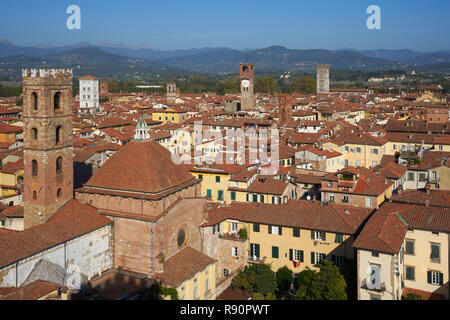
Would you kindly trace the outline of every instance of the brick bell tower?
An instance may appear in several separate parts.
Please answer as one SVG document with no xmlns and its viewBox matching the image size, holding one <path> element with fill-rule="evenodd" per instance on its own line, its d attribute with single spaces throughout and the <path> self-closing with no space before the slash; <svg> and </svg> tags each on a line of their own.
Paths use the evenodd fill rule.
<svg viewBox="0 0 450 320">
<path fill-rule="evenodd" d="M 254 105 L 254 64 L 244 63 L 246 64 L 240 64 L 240 72 L 241 94 L 241 110 L 246 110 L 251 109 Z"/>
<path fill-rule="evenodd" d="M 278 96 L 279 100 L 278 104 L 279 106 L 279 118 L 280 122 L 292 122 L 292 113 L 293 99 L 292 95 L 284 94 L 285 95 L 280 95 Z"/>
<path fill-rule="evenodd" d="M 73 198 L 73 159 L 72 104 L 72 70 L 50 69 L 23 69 L 22 73 L 23 81 L 23 97 L 24 105 L 23 110 L 24 132 L 24 227 L 29 228 L 46 222 L 64 205 Z"/>
</svg>

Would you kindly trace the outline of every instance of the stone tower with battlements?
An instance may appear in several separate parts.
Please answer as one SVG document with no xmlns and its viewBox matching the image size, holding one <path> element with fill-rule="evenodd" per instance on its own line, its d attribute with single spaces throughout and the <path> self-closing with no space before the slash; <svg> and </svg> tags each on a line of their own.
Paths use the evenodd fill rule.
<svg viewBox="0 0 450 320">
<path fill-rule="evenodd" d="M 317 64 L 317 69 L 316 73 L 317 77 L 317 93 L 320 94 L 329 94 L 329 88 L 330 84 L 329 83 L 330 69 L 330 65 L 328 64 Z"/>
<path fill-rule="evenodd" d="M 46 222 L 64 205 L 73 198 L 73 159 L 72 104 L 72 70 L 54 69 L 22 69 L 23 85 L 24 159 L 24 225 L 26 229 Z"/>
</svg>

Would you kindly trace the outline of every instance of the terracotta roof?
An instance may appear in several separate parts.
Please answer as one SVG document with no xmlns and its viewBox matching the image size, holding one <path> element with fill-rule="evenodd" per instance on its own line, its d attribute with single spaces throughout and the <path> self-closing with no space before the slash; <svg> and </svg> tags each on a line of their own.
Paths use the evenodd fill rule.
<svg viewBox="0 0 450 320">
<path fill-rule="evenodd" d="M 396 212 L 390 212 L 386 210 L 379 210 L 373 214 L 353 243 L 353 247 L 360 249 L 383 252 L 393 254 L 397 254 L 400 250 L 408 227 L 401 219 Z"/>
<path fill-rule="evenodd" d="M 406 288 L 403 289 L 402 298 L 404 300 L 406 300 L 406 296 L 410 293 L 419 295 L 421 296 L 421 300 L 444 300 L 445 298 L 443 295 L 435 293 L 436 292 L 429 292 L 417 289 L 404 287 Z"/>
<path fill-rule="evenodd" d="M 21 159 L 15 162 L 8 162 L 1 170 L 2 173 L 6 173 L 13 174 L 19 171 L 24 169 L 24 163 L 23 159 Z"/>
<path fill-rule="evenodd" d="M 0 212 L 7 217 L 24 217 L 24 210 L 23 206 L 16 205 L 18 206 L 12 206 L 7 208 L 2 211 Z"/>
<path fill-rule="evenodd" d="M 385 203 L 381 208 L 372 215 L 353 244 L 353 246 L 357 248 L 394 254 L 398 253 L 402 245 L 404 237 L 408 228 L 413 229 L 442 232 L 450 233 L 450 208 L 445 208 L 429 207 L 418 205 L 413 205 L 397 203 Z"/>
<path fill-rule="evenodd" d="M 248 192 L 256 193 L 269 194 L 282 195 L 288 187 L 289 183 L 290 182 L 286 182 L 282 179 L 276 179 L 272 176 L 265 176 L 259 175 L 247 188 Z"/>
<path fill-rule="evenodd" d="M 177 186 L 194 179 L 187 169 L 182 166 L 178 166 L 173 163 L 170 152 L 159 144 L 153 141 L 138 142 L 133 141 L 128 143 L 113 155 L 91 178 L 85 185 L 86 186 L 117 190 L 157 193 Z"/>
<path fill-rule="evenodd" d="M 450 190 L 440 190 L 432 189 L 427 192 L 423 190 L 411 190 L 403 191 L 399 194 L 392 195 L 390 201 L 394 202 L 412 204 L 416 204 L 433 206 L 450 208 Z"/>
<path fill-rule="evenodd" d="M 46 223 L 25 230 L 20 232 L 0 234 L 0 252 L 3 252 L 0 256 L 0 267 L 4 267 L 64 242 L 95 230 L 113 222 L 107 218 L 97 214 L 96 209 L 88 205 L 82 204 L 76 200 L 71 200 Z"/>
<path fill-rule="evenodd" d="M 228 287 L 227 289 L 223 291 L 223 293 L 217 298 L 220 300 L 243 300 L 247 301 L 247 300 L 251 299 L 251 296 L 237 289 L 231 288 L 233 287 Z"/>
<path fill-rule="evenodd" d="M 82 80 L 97 80 L 99 79 L 91 75 L 86 75 L 88 76 L 85 76 L 79 79 Z"/>
<path fill-rule="evenodd" d="M 354 234 L 360 226 L 373 210 L 363 208 L 359 208 L 337 204 L 322 205 L 318 202 L 302 200 L 291 200 L 286 204 L 270 204 L 248 203 L 233 202 L 232 204 L 222 207 L 214 207 L 209 210 L 209 220 L 202 226 L 214 225 L 226 219 L 236 219 L 241 221 L 288 227 L 296 227 L 304 229 L 324 231 L 347 234 Z"/>
<path fill-rule="evenodd" d="M 2 296 L 0 296 L 0 300 L 37 300 L 57 290 L 57 285 L 50 282 L 45 281 L 41 280 L 38 280 L 33 282 L 22 287 L 12 288 L 14 290 L 6 290 L 10 292 Z"/>
<path fill-rule="evenodd" d="M 176 254 L 168 259 L 164 263 L 164 273 L 160 275 L 162 282 L 175 287 L 179 286 L 183 282 L 194 277 L 196 273 L 205 270 L 207 266 L 216 262 L 217 261 L 204 254 L 190 247 L 186 247 Z"/>
<path fill-rule="evenodd" d="M 2 134 L 9 133 L 19 133 L 23 132 L 23 128 L 21 127 L 10 125 L 9 125 L 5 123 L 0 123 L 0 133 L 4 133 Z"/>
</svg>

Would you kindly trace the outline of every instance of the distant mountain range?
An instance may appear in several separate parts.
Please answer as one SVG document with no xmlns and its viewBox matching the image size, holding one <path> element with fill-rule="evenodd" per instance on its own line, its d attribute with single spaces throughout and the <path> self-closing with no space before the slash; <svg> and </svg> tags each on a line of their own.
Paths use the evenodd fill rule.
<svg viewBox="0 0 450 320">
<path fill-rule="evenodd" d="M 169 75 L 188 75 L 194 73 L 237 73 L 239 63 L 250 62 L 254 64 L 257 72 L 301 71 L 308 72 L 314 71 L 317 63 L 330 64 L 332 69 L 347 70 L 378 71 L 396 69 L 416 69 L 425 72 L 449 73 L 450 52 L 423 53 L 407 49 L 401 50 L 390 50 L 386 49 L 359 51 L 350 49 L 330 50 L 299 50 L 276 46 L 260 49 L 235 50 L 225 47 L 182 50 L 160 50 L 141 47 L 135 48 L 119 45 L 106 44 L 94 45 L 85 42 L 70 46 L 53 47 L 49 46 L 25 47 L 18 46 L 6 40 L 0 40 L 0 78 L 14 74 L 14 70 L 18 70 L 24 67 L 65 67 L 74 68 L 76 76 L 91 73 L 101 77 L 113 77 L 145 78 L 162 77 Z"/>
<path fill-rule="evenodd" d="M 133 79 L 151 79 L 166 78 L 175 75 L 191 75 L 193 72 L 182 70 L 176 68 L 164 66 L 159 63 L 142 59 L 126 57 L 106 52 L 94 47 L 87 48 L 79 48 L 56 54 L 48 54 L 40 56 L 34 56 L 16 55 L 8 57 L 0 58 L 0 80 L 15 80 L 20 79 L 22 68 L 68 68 L 73 69 L 75 77 L 83 76 L 89 74 L 102 78 Z"/>
</svg>

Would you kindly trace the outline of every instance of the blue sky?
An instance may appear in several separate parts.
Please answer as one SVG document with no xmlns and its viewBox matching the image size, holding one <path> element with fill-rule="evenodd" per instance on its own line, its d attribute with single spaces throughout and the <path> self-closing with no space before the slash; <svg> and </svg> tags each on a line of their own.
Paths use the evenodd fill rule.
<svg viewBox="0 0 450 320">
<path fill-rule="evenodd" d="M 96 44 L 103 42 L 162 49 L 179 49 L 226 46 L 237 49 L 256 48 L 279 45 L 297 49 L 310 49 L 314 48 L 333 49 L 347 48 L 362 49 L 377 49 L 381 48 L 398 49 L 408 48 L 421 51 L 450 50 L 450 18 L 450 1 L 444 0 L 374 0 L 370 1 L 362 0 L 211 0 L 166 0 L 160 1 L 148 0 L 0 0 L 0 39 L 6 39 L 19 45 L 27 46 L 44 44 L 55 45 L 73 44 L 84 41 Z M 369 5 L 378 5 L 381 9 L 382 30 L 368 30 L 366 26 L 367 15 L 366 10 Z M 66 8 L 74 3 L 81 8 L 81 30 L 67 30 L 66 25 L 67 15 Z"/>
</svg>

